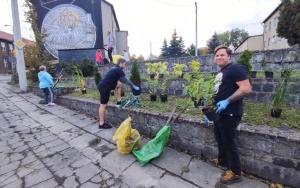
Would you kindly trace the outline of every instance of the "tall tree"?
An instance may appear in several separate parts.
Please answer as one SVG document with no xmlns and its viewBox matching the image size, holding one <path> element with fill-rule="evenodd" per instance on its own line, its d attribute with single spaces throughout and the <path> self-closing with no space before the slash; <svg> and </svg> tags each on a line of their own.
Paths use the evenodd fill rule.
<svg viewBox="0 0 300 188">
<path fill-rule="evenodd" d="M 161 49 L 161 57 L 164 58 L 169 57 L 169 53 L 167 41 L 168 40 L 164 39 L 162 48 Z"/>
<path fill-rule="evenodd" d="M 283 6 L 280 12 L 280 15 L 277 30 L 278 36 L 281 37 L 286 38 L 290 46 L 299 46 L 300 44 L 300 0 L 294 0 L 292 3 L 291 0 L 284 0 L 283 2 Z"/>
<path fill-rule="evenodd" d="M 231 29 L 229 32 L 229 30 L 222 33 L 218 34 L 217 35 L 219 39 L 221 44 L 223 44 L 227 46 L 231 46 L 231 45 L 235 48 L 246 38 L 249 36 L 249 33 L 243 29 L 239 29 L 237 28 L 235 29 Z"/>
<path fill-rule="evenodd" d="M 243 40 L 249 36 L 248 32 L 243 29 L 241 29 L 235 28 L 237 29 L 232 29 L 230 32 L 230 44 L 236 48 Z"/>
<path fill-rule="evenodd" d="M 212 37 L 211 37 L 207 43 L 207 45 L 209 49 L 208 53 L 213 53 L 214 49 L 221 44 L 219 40 L 216 31 Z"/>
<path fill-rule="evenodd" d="M 172 35 L 172 39 L 170 40 L 170 44 L 168 48 L 169 54 L 172 57 L 181 57 L 185 56 L 184 45 L 182 38 L 177 35 L 176 30 L 174 30 L 174 33 Z"/>
<path fill-rule="evenodd" d="M 187 48 L 186 52 L 188 56 L 195 56 L 195 48 L 196 48 L 194 44 L 192 44 Z M 197 50 L 198 55 L 201 55 L 201 52 L 199 48 Z"/>
</svg>

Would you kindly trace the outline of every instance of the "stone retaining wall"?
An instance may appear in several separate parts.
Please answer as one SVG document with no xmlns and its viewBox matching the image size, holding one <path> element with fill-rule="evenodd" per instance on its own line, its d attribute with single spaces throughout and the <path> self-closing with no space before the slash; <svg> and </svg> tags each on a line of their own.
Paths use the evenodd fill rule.
<svg viewBox="0 0 300 188">
<path fill-rule="evenodd" d="M 250 126 L 242 122 L 237 131 L 238 138 L 237 142 L 241 156 L 242 170 L 246 172 L 254 174 L 266 179 L 294 187 L 299 187 L 300 183 L 300 134 L 292 130 L 282 130 L 265 126 Z M 171 133 L 169 141 L 171 145 L 189 153 L 206 158 L 210 158 L 217 155 L 217 150 L 216 143 L 213 136 L 213 130 L 212 126 L 208 126 L 200 122 L 200 118 L 187 116 L 183 118 L 180 118 L 171 125 Z M 156 112 L 151 112 L 141 109 L 137 109 L 130 112 L 133 122 L 132 127 L 138 130 L 141 135 L 145 135 L 153 138 L 158 131 L 166 122 L 168 118 L 168 114 L 163 114 Z M 91 100 L 70 98 L 72 97 L 62 96 L 58 98 L 58 103 L 71 109 L 80 111 L 94 117 L 98 117 L 98 112 L 99 102 Z M 114 106 L 109 104 L 106 111 L 105 118 L 114 125 L 120 125 L 128 116 L 128 110 L 120 110 Z"/>
</svg>

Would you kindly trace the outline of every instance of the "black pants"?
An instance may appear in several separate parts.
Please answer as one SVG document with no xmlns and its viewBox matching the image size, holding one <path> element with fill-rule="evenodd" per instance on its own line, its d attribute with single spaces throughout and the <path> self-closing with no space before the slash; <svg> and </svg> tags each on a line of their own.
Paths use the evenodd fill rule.
<svg viewBox="0 0 300 188">
<path fill-rule="evenodd" d="M 108 51 L 108 55 L 111 63 L 112 61 L 113 63 L 112 52 L 114 48 L 109 48 Z M 114 63 L 116 63 L 115 61 Z"/>
<path fill-rule="evenodd" d="M 48 87 L 46 88 L 42 88 L 44 94 L 44 98 L 45 104 L 48 104 L 48 102 L 51 103 L 53 103 L 54 93 L 54 91 L 52 87 Z M 49 95 L 50 97 L 50 102 L 49 99 Z"/>
<path fill-rule="evenodd" d="M 239 124 L 241 118 L 239 115 L 238 117 L 234 116 L 220 115 L 220 119 L 219 120 L 214 122 L 214 135 L 216 140 L 218 144 L 218 157 L 220 165 L 225 166 L 227 166 L 229 170 L 233 171 L 234 174 L 239 175 L 241 174 L 241 169 L 239 152 L 237 147 L 236 140 L 236 128 Z"/>
</svg>

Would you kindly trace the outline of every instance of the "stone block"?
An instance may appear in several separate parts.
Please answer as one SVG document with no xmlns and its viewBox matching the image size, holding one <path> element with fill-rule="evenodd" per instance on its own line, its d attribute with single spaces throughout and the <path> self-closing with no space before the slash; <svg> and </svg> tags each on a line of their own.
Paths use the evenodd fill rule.
<svg viewBox="0 0 300 188">
<path fill-rule="evenodd" d="M 274 157 L 273 160 L 273 164 L 276 165 L 287 168 L 294 168 L 295 166 L 294 162 L 292 160 L 284 158 L 276 157 Z"/>
</svg>

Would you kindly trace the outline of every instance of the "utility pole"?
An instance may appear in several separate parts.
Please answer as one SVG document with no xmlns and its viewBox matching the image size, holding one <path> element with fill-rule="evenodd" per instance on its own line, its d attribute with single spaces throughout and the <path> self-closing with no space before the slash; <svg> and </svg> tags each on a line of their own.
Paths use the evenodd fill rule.
<svg viewBox="0 0 300 188">
<path fill-rule="evenodd" d="M 27 92 L 27 81 L 25 68 L 24 55 L 23 48 L 25 44 L 22 41 L 21 33 L 20 28 L 19 12 L 18 7 L 18 1 L 16 0 L 11 0 L 11 4 L 13 23 L 13 27 L 14 43 L 14 47 L 16 51 L 16 56 L 17 64 L 16 64 L 19 82 L 20 90 L 22 92 Z"/>
<path fill-rule="evenodd" d="M 198 54 L 198 49 L 197 51 L 198 47 L 198 41 L 197 37 L 198 39 L 197 34 L 197 2 L 195 2 L 196 14 L 196 28 L 195 39 L 196 37 L 195 46 L 195 55 L 197 58 Z"/>
</svg>

